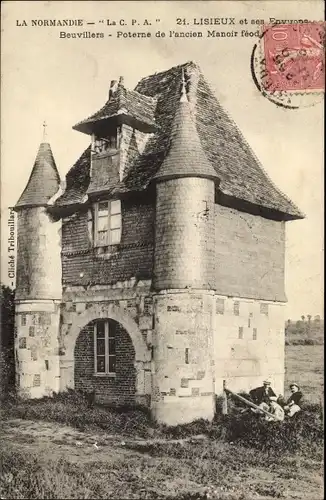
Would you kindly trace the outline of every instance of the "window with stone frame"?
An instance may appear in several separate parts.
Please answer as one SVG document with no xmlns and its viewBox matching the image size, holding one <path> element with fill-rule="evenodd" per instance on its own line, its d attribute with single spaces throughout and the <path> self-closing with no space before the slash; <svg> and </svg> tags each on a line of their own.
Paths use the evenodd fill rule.
<svg viewBox="0 0 326 500">
<path fill-rule="evenodd" d="M 113 200 L 111 201 L 101 201 L 95 204 L 94 217 L 95 217 L 94 240 L 95 246 L 107 246 L 119 244 L 121 240 L 122 225 L 121 204 L 121 200 Z"/>
<path fill-rule="evenodd" d="M 112 320 L 97 320 L 94 325 L 94 373 L 97 375 L 115 375 L 116 371 L 116 323 Z"/>
</svg>

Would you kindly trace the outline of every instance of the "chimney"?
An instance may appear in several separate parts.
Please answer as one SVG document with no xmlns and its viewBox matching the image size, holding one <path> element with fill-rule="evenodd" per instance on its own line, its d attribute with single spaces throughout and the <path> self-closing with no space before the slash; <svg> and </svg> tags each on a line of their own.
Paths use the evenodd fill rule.
<svg viewBox="0 0 326 500">
<path fill-rule="evenodd" d="M 116 91 L 117 81 L 115 80 L 111 80 L 109 92 L 109 101 L 112 98 Z"/>
<path fill-rule="evenodd" d="M 119 78 L 119 86 L 124 86 L 124 78 L 125 77 L 121 76 Z"/>
</svg>

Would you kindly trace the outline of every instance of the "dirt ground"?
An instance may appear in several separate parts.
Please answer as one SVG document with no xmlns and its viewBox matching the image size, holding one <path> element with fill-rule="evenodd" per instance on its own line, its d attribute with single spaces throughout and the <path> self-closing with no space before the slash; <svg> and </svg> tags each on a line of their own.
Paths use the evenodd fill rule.
<svg viewBox="0 0 326 500">
<path fill-rule="evenodd" d="M 168 494 L 196 490 L 203 486 L 187 474 L 187 464 L 182 459 L 166 456 L 153 456 L 145 451 L 140 451 L 143 445 L 167 441 L 163 440 L 143 440 L 102 433 L 82 432 L 61 424 L 46 422 L 38 422 L 16 419 L 11 419 L 2 423 L 2 447 L 7 445 L 14 449 L 36 452 L 41 461 L 57 460 L 61 457 L 70 462 L 89 467 L 99 464 L 99 473 L 104 474 L 109 471 L 116 476 L 116 484 L 119 484 L 119 473 L 121 466 L 135 470 L 135 474 L 143 480 L 145 489 L 149 479 L 154 489 Z M 322 477 L 319 464 L 301 457 L 293 457 L 292 470 L 288 466 L 273 468 L 262 463 L 260 467 L 249 468 L 245 465 L 228 477 L 228 486 L 216 484 L 212 486 L 216 495 L 219 491 L 225 495 L 228 491 L 231 496 L 213 496 L 213 498 L 241 498 L 232 496 L 232 492 L 244 491 L 243 500 L 266 500 L 274 497 L 301 500 L 322 500 Z M 173 442 L 188 441 L 195 447 L 201 446 L 204 450 L 211 446 L 220 447 L 221 460 L 230 453 L 234 455 L 236 451 L 232 443 L 212 442 L 203 435 Z"/>
</svg>

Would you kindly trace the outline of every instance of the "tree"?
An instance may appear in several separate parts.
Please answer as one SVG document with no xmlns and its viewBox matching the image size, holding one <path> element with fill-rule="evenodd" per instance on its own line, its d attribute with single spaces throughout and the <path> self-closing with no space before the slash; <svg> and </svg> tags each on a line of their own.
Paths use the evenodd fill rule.
<svg viewBox="0 0 326 500">
<path fill-rule="evenodd" d="M 303 315 L 302 314 L 301 318 L 304 323 L 305 320 L 305 316 Z"/>
<path fill-rule="evenodd" d="M 12 289 L 2 284 L 1 285 L 1 316 L 0 331 L 1 335 L 0 340 L 0 347 L 1 351 L 0 362 L 0 370 L 1 384 L 0 393 L 2 396 L 14 388 L 15 378 L 14 344 L 14 333 L 15 311 L 14 299 L 15 293 Z"/>
<path fill-rule="evenodd" d="M 312 316 L 311 315 L 307 315 L 308 321 L 309 324 L 311 321 Z"/>
</svg>

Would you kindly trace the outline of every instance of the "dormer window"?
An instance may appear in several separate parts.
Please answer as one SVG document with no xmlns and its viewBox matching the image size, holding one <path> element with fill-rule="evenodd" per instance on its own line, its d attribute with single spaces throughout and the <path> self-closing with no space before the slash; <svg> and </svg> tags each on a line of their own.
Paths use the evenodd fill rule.
<svg viewBox="0 0 326 500">
<path fill-rule="evenodd" d="M 111 132 L 108 134 L 106 134 L 101 137 L 100 136 L 94 137 L 93 142 L 93 151 L 95 154 L 99 154 L 107 152 L 111 150 L 118 149 L 119 145 L 119 138 L 120 134 L 119 129 L 115 129 L 115 130 Z"/>
<path fill-rule="evenodd" d="M 111 201 L 102 201 L 95 204 L 95 229 L 94 233 L 95 239 L 95 246 L 106 246 L 119 244 L 121 239 L 122 222 L 121 211 L 121 204 L 120 200 L 115 200 Z"/>
</svg>

